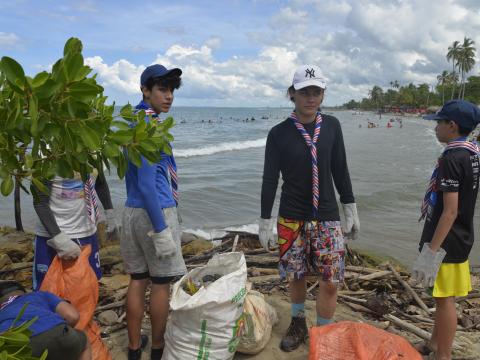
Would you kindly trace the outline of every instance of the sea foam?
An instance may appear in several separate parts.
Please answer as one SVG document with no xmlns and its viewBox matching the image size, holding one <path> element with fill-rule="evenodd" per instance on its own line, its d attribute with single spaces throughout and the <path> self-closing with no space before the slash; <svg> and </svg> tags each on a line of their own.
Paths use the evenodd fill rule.
<svg viewBox="0 0 480 360">
<path fill-rule="evenodd" d="M 243 141 L 227 142 L 222 143 L 215 145 L 196 148 L 178 149 L 174 149 L 174 153 L 175 157 L 180 158 L 187 158 L 197 156 L 205 156 L 214 154 L 222 152 L 243 150 L 247 149 L 254 148 L 264 147 L 266 143 L 266 138 L 262 138 L 260 139 Z"/>
</svg>

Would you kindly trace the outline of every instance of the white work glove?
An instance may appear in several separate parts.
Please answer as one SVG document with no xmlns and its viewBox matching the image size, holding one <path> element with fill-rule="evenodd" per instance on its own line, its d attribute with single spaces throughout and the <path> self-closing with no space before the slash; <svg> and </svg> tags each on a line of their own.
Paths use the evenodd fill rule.
<svg viewBox="0 0 480 360">
<path fill-rule="evenodd" d="M 356 203 L 350 203 L 346 204 L 342 204 L 343 208 L 345 221 L 342 225 L 342 229 L 344 236 L 352 240 L 354 240 L 357 238 L 360 227 L 360 223 L 357 211 Z"/>
<path fill-rule="evenodd" d="M 177 251 L 177 247 L 174 241 L 172 233 L 169 227 L 166 227 L 163 231 L 159 232 L 153 232 L 149 234 L 152 240 L 154 245 L 157 258 L 162 259 L 170 257 L 174 255 Z"/>
<path fill-rule="evenodd" d="M 60 258 L 67 260 L 72 260 L 78 258 L 81 252 L 80 246 L 71 239 L 65 234 L 65 233 L 61 232 L 55 236 L 47 241 L 47 245 L 54 248 Z"/>
<path fill-rule="evenodd" d="M 273 232 L 273 228 L 272 219 L 266 219 L 260 218 L 259 221 L 259 232 L 258 234 L 260 243 L 265 250 L 269 251 L 269 243 L 274 240 L 273 239 L 274 237 Z"/>
<path fill-rule="evenodd" d="M 432 287 L 434 285 L 436 277 L 443 260 L 446 255 L 446 251 L 442 248 L 438 249 L 435 253 L 430 247 L 430 243 L 424 243 L 420 254 L 417 258 L 413 265 L 412 269 L 412 273 L 411 277 L 414 282 L 419 283 L 426 288 Z"/>
<path fill-rule="evenodd" d="M 119 232 L 119 225 L 116 219 L 115 214 L 113 209 L 107 209 L 105 210 L 106 224 L 106 233 L 109 234 L 113 234 L 115 231 Z"/>
</svg>

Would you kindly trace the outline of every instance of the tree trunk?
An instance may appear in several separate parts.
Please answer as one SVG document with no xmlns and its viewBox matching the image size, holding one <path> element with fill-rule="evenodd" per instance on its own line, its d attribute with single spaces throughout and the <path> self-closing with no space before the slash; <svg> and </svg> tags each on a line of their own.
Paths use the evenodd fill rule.
<svg viewBox="0 0 480 360">
<path fill-rule="evenodd" d="M 20 187 L 18 182 L 16 178 L 15 180 L 14 199 L 15 223 L 16 223 L 16 230 L 24 232 L 21 216 L 20 192 Z"/>
</svg>

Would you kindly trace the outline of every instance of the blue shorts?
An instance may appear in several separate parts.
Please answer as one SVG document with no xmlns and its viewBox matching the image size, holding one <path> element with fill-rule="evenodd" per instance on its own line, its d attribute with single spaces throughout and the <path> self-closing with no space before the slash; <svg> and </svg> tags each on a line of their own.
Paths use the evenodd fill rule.
<svg viewBox="0 0 480 360">
<path fill-rule="evenodd" d="M 46 243 L 51 238 L 36 235 L 34 241 L 34 257 L 32 286 L 34 291 L 38 291 L 41 285 L 50 265 L 56 255 L 56 251 Z M 102 273 L 100 265 L 100 260 L 98 242 L 96 234 L 84 238 L 72 239 L 79 242 L 82 246 L 90 244 L 92 248 L 91 254 L 89 257 L 89 262 L 98 279 L 102 278 Z"/>
</svg>

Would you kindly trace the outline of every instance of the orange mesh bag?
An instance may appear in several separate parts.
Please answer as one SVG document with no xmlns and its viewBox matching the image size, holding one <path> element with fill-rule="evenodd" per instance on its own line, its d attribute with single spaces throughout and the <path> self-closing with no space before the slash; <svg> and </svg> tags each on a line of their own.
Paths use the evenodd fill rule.
<svg viewBox="0 0 480 360">
<path fill-rule="evenodd" d="M 70 302 L 79 311 L 80 319 L 74 328 L 85 331 L 86 334 L 92 347 L 92 359 L 97 360 L 110 360 L 111 358 L 107 348 L 103 343 L 100 336 L 100 329 L 93 319 L 94 312 L 97 304 L 99 291 L 98 282 L 96 276 L 89 263 L 89 258 L 91 251 L 91 246 L 87 245 L 82 250 L 78 259 L 71 261 L 65 261 L 56 256 L 52 262 L 39 290 L 51 292 L 52 293 Z"/>
<path fill-rule="evenodd" d="M 310 345 L 309 360 L 403 360 L 407 359 L 412 360 L 422 360 L 421 355 L 412 347 L 408 341 L 399 336 L 366 324 L 347 321 L 337 323 L 319 327 L 314 327 L 310 329 Z"/>
</svg>

